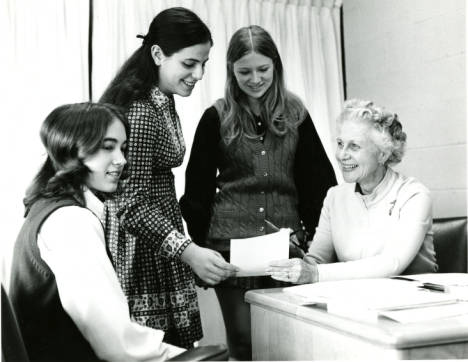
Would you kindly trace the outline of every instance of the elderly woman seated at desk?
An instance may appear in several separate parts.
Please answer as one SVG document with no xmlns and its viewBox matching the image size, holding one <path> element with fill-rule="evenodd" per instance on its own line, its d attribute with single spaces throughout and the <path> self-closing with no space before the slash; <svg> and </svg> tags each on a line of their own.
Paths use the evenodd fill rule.
<svg viewBox="0 0 468 362">
<path fill-rule="evenodd" d="M 393 170 L 390 166 L 401 161 L 406 143 L 406 136 L 396 114 L 391 113 L 367 101 L 352 100 L 345 103 L 344 109 L 337 121 L 336 156 L 346 183 L 330 188 L 324 201 L 318 226 L 308 252 L 303 259 L 294 258 L 271 263 L 268 271 L 272 278 L 297 284 L 346 279 L 388 277 L 394 275 L 433 272 L 437 271 L 432 234 L 431 198 L 428 189 L 414 178 L 405 176 Z"/>
</svg>

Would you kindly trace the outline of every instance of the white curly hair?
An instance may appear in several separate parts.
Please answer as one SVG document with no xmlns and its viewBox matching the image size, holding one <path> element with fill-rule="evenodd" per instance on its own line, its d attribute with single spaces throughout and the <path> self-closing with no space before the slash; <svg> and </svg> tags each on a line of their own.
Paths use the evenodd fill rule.
<svg viewBox="0 0 468 362">
<path fill-rule="evenodd" d="M 401 161 L 405 152 L 407 135 L 403 130 L 397 114 L 389 112 L 382 107 L 376 105 L 371 101 L 356 99 L 352 99 L 344 102 L 344 108 L 337 120 L 337 125 L 350 120 L 366 122 L 378 132 L 371 132 L 371 137 L 378 148 L 383 152 L 388 155 L 385 165 L 397 164 Z"/>
</svg>

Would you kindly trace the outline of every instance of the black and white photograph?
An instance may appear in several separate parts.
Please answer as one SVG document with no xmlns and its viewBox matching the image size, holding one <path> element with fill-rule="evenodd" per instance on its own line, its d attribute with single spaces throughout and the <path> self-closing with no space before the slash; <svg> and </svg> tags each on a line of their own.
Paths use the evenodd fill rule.
<svg viewBox="0 0 468 362">
<path fill-rule="evenodd" d="M 2 362 L 95 361 L 127 362 L 192 361 L 468 360 L 467 167 L 466 0 L 0 0 L 0 98 L 2 103 L 1 180 L 1 330 Z"/>
</svg>

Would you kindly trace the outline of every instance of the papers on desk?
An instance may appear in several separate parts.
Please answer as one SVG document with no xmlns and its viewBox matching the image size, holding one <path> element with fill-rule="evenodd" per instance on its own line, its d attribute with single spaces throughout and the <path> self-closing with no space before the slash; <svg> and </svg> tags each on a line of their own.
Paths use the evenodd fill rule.
<svg viewBox="0 0 468 362">
<path fill-rule="evenodd" d="M 419 288 L 423 284 L 418 281 L 411 281 L 383 278 L 379 279 L 364 279 L 323 282 L 284 288 L 284 292 L 294 294 L 302 300 L 302 304 L 325 303 L 330 313 L 361 320 L 376 320 L 380 315 L 402 323 L 441 318 L 460 314 L 464 310 L 464 314 L 468 314 L 468 308 L 457 296 L 447 292 L 438 292 Z"/>
<path fill-rule="evenodd" d="M 468 287 L 468 273 L 425 273 L 427 274 L 404 275 L 402 277 L 422 282 L 427 282 L 441 284 L 448 286 Z"/>
<path fill-rule="evenodd" d="M 444 290 L 454 296 L 461 300 L 468 301 L 468 273 L 427 273 L 429 274 L 407 275 L 403 276 L 421 283 L 431 283 L 437 285 L 443 286 Z"/>
<path fill-rule="evenodd" d="M 251 276 L 258 276 L 267 275 L 265 271 L 271 261 L 284 259 L 288 259 L 289 255 L 289 229 L 280 229 L 279 231 L 269 234 L 256 237 L 241 239 L 232 239 L 230 246 L 230 263 L 240 268 L 240 270 L 237 274 L 238 277 Z"/>
</svg>

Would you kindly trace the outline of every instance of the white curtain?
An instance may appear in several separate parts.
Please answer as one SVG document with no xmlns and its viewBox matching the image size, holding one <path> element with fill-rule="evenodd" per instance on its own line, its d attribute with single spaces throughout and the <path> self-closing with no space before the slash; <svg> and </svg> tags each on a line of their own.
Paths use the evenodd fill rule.
<svg viewBox="0 0 468 362">
<path fill-rule="evenodd" d="M 15 239 L 23 221 L 23 210 L 22 200 L 27 187 L 44 158 L 44 152 L 39 137 L 39 128 L 43 120 L 52 109 L 61 104 L 88 100 L 88 39 L 89 1 L 49 0 L 0 0 L 0 42 L 2 46 L 2 55 L 0 59 L 0 95 L 2 114 L 2 140 L 0 144 L 0 152 L 2 171 L 0 187 L 1 212 L 2 282 L 8 283 L 11 253 Z"/>
<path fill-rule="evenodd" d="M 136 1 L 120 0 L 94 0 L 93 61 L 92 83 L 93 87 L 93 98 L 97 101 L 120 65 L 141 45 L 141 39 L 136 38 L 136 34 L 146 34 L 150 23 L 154 16 L 163 9 L 174 6 L 183 6 L 193 10 L 206 22 L 212 33 L 214 43 L 203 80 L 196 86 L 192 96 L 186 98 L 176 97 L 177 106 L 189 152 L 197 124 L 204 110 L 223 95 L 226 72 L 226 51 L 230 37 L 238 28 L 252 24 L 260 25 L 270 32 L 277 45 L 283 61 L 287 87 L 301 98 L 309 111 L 326 150 L 339 176 L 333 153 L 332 135 L 335 127 L 335 120 L 341 108 L 343 100 L 343 87 L 341 63 L 340 8 L 343 0 L 140 0 Z M 183 194 L 185 165 L 188 159 L 188 155 L 183 166 L 175 170 L 176 178 L 176 187 L 179 195 Z"/>
<path fill-rule="evenodd" d="M 218 98 L 223 96 L 225 76 L 225 55 L 229 39 L 237 28 L 251 24 L 261 25 L 271 33 L 282 56 L 288 88 L 304 100 L 330 158 L 334 163 L 331 133 L 334 129 L 334 121 L 340 109 L 343 98 L 341 63 L 340 14 L 341 0 L 93 0 L 93 99 L 97 100 L 121 64 L 142 42 L 134 36 L 145 33 L 153 17 L 163 9 L 174 6 L 183 6 L 194 10 L 208 25 L 212 31 L 214 42 L 204 79 L 197 86 L 192 96 L 187 98 L 175 97 L 189 151 L 195 129 L 202 112 Z M 89 1 L 57 0 L 0 0 L 0 39 L 3 50 L 0 60 L 0 96 L 3 114 L 3 139 L 0 150 L 3 171 L 1 180 L 2 220 L 2 280 L 8 279 L 9 257 L 13 243 L 23 220 L 22 198 L 25 190 L 44 158 L 44 153 L 38 137 L 39 126 L 47 114 L 59 104 L 88 100 L 88 49 Z M 179 196 L 183 191 L 185 164 L 175 171 Z"/>
</svg>

